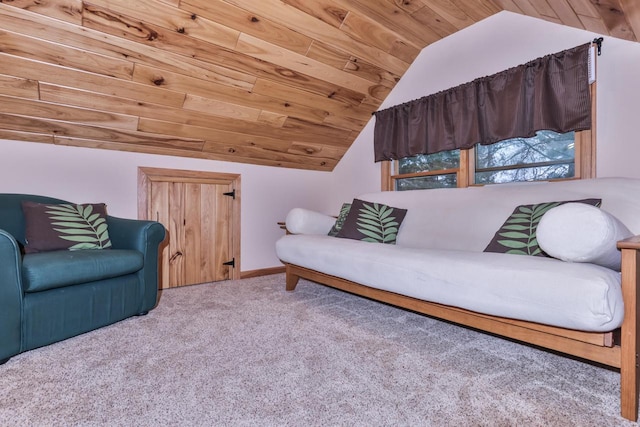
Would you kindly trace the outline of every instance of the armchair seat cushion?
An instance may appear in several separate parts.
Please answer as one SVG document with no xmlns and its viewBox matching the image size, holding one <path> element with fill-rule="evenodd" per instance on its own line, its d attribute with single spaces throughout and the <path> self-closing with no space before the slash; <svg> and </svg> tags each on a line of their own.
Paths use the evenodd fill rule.
<svg viewBox="0 0 640 427">
<path fill-rule="evenodd" d="M 139 271 L 143 266 L 143 254 L 135 250 L 114 249 L 109 251 L 87 250 L 69 251 L 65 250 L 28 254 L 24 256 L 22 266 L 23 290 L 28 293 L 63 287 L 121 276 Z"/>
</svg>

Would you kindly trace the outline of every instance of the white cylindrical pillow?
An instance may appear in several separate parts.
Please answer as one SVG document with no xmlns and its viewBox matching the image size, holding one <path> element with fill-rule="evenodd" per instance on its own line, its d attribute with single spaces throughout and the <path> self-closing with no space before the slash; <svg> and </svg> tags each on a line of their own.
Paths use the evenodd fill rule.
<svg viewBox="0 0 640 427">
<path fill-rule="evenodd" d="M 620 272 L 621 254 L 616 245 L 617 241 L 624 239 L 633 235 L 631 231 L 615 217 L 602 209 L 583 203 L 567 203 L 551 209 L 541 217 L 536 233 L 539 245 L 549 256 L 571 262 L 583 262 L 597 264 Z"/>
<path fill-rule="evenodd" d="M 296 234 L 313 234 L 326 235 L 335 223 L 336 218 L 325 214 L 310 210 L 301 208 L 294 208 L 287 214 L 285 222 L 287 230 L 291 233 Z"/>
</svg>

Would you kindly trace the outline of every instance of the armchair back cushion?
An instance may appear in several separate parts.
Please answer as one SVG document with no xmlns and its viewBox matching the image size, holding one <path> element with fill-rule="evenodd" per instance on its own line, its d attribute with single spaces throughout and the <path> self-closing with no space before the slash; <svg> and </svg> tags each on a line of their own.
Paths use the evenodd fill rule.
<svg viewBox="0 0 640 427">
<path fill-rule="evenodd" d="M 0 228 L 6 231 L 14 237 L 20 244 L 25 245 L 25 221 L 22 209 L 22 201 L 29 201 L 39 203 L 53 203 L 51 204 L 67 203 L 66 201 L 59 199 L 44 196 L 17 194 L 3 194 L 0 200 Z"/>
</svg>

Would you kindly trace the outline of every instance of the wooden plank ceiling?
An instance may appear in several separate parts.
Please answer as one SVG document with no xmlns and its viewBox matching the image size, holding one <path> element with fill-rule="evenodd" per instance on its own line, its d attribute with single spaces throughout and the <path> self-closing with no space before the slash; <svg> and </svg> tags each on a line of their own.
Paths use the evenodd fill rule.
<svg viewBox="0 0 640 427">
<path fill-rule="evenodd" d="M 502 10 L 506 10 L 635 42 L 640 39 L 640 0 L 88 0 L 0 0 L 0 139 L 17 140 L 201 158 L 313 170 L 332 170 L 371 116 L 424 47 Z"/>
</svg>

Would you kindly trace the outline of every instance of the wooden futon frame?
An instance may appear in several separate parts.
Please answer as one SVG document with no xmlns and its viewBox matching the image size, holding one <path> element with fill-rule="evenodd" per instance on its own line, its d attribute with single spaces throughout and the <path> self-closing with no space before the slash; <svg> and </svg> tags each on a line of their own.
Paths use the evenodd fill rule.
<svg viewBox="0 0 640 427">
<path fill-rule="evenodd" d="M 640 293 L 637 288 L 640 283 L 640 236 L 636 236 L 617 243 L 622 252 L 622 287 L 625 315 L 620 330 L 604 333 L 584 332 L 488 315 L 425 301 L 362 285 L 357 283 L 291 264 L 286 264 L 286 288 L 289 292 L 294 290 L 300 278 L 309 280 L 416 312 L 556 351 L 619 369 L 621 378 L 621 415 L 628 420 L 636 421 L 638 416 L 639 391 L 638 344 L 638 300 Z"/>
</svg>

